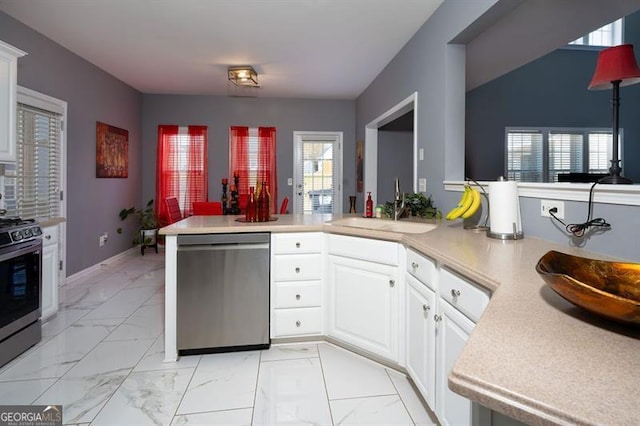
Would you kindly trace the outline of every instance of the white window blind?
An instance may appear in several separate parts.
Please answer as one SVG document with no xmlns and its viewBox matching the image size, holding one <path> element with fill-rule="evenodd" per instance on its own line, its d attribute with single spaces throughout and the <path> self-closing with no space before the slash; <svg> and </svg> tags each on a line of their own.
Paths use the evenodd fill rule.
<svg viewBox="0 0 640 426">
<path fill-rule="evenodd" d="M 507 136 L 507 178 L 510 180 L 532 182 L 542 182 L 543 178 L 543 138 L 541 132 L 510 131 Z"/>
<path fill-rule="evenodd" d="M 24 219 L 43 219 L 60 216 L 61 152 L 61 115 L 19 103 L 17 107 L 17 163 L 5 166 L 5 205 L 8 215 L 20 217 Z"/>
<path fill-rule="evenodd" d="M 608 133 L 591 133 L 589 136 L 588 146 L 589 164 L 589 173 L 607 173 L 610 166 L 610 160 L 612 157 L 612 134 Z"/>
<path fill-rule="evenodd" d="M 578 172 L 582 172 L 583 168 L 583 134 L 557 133 L 549 132 L 548 164 L 548 182 L 558 182 L 558 173 Z"/>
<path fill-rule="evenodd" d="M 544 128 L 506 128 L 506 176 L 511 180 L 526 182 L 559 182 L 558 174 L 575 173 L 608 173 L 612 149 L 611 145 L 612 135 L 610 130 L 593 128 Z M 620 132 L 619 148 L 620 157 L 622 160 L 622 140 L 623 128 Z"/>
</svg>

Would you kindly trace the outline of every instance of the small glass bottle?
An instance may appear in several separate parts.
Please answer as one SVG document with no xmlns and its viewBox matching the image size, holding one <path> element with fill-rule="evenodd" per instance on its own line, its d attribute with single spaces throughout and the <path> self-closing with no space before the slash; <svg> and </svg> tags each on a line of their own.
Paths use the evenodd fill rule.
<svg viewBox="0 0 640 426">
<path fill-rule="evenodd" d="M 269 190 L 268 184 L 265 182 L 263 182 L 263 186 L 265 193 L 265 221 L 269 221 L 270 219 L 271 197 Z"/>
<path fill-rule="evenodd" d="M 256 204 L 254 187 L 251 185 L 247 203 L 246 208 L 245 216 L 246 222 L 256 222 Z"/>
<path fill-rule="evenodd" d="M 265 214 L 266 212 L 265 205 L 266 197 L 264 185 L 263 183 L 260 188 L 260 190 L 257 201 L 257 207 L 256 212 L 257 222 L 265 222 L 266 220 Z"/>
</svg>

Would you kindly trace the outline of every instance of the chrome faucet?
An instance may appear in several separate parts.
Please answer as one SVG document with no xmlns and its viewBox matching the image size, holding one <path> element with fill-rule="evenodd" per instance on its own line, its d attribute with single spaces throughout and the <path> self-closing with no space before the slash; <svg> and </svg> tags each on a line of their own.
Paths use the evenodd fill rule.
<svg viewBox="0 0 640 426">
<path fill-rule="evenodd" d="M 400 193 L 400 188 L 399 181 L 398 177 L 394 177 L 395 187 L 393 209 L 394 207 L 394 221 L 397 221 L 404 211 L 405 207 L 405 198 L 404 193 Z"/>
</svg>

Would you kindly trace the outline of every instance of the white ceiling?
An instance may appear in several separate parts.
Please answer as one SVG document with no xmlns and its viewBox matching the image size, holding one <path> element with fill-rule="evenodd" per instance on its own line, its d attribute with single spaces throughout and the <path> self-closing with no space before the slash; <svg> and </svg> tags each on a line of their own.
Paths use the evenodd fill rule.
<svg viewBox="0 0 640 426">
<path fill-rule="evenodd" d="M 444 0 L 27 0 L 0 0 L 0 10 L 29 26 L 143 93 L 219 95 L 246 95 L 268 97 L 355 99 L 375 78 Z M 259 75 L 260 89 L 240 90 L 227 81 L 227 66 L 252 65 Z"/>
</svg>

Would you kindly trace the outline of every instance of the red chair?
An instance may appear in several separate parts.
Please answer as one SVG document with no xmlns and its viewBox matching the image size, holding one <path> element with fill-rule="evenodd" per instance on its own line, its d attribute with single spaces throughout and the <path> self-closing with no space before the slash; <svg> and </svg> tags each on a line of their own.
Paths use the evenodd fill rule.
<svg viewBox="0 0 640 426">
<path fill-rule="evenodd" d="M 165 198 L 165 205 L 167 209 L 168 224 L 174 223 L 182 219 L 182 215 L 177 198 L 175 197 Z"/>
<path fill-rule="evenodd" d="M 289 199 L 288 197 L 285 197 L 282 201 L 280 209 L 280 214 L 286 214 L 288 205 Z"/>
<path fill-rule="evenodd" d="M 222 208 L 222 202 L 193 202 L 192 206 L 194 215 L 223 215 Z"/>
</svg>

